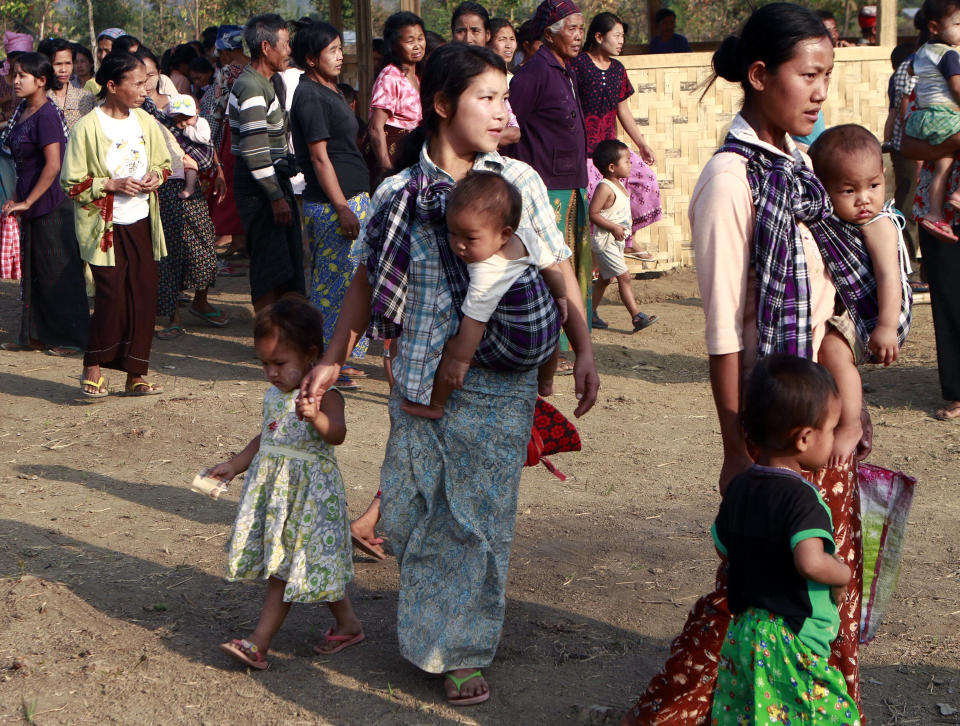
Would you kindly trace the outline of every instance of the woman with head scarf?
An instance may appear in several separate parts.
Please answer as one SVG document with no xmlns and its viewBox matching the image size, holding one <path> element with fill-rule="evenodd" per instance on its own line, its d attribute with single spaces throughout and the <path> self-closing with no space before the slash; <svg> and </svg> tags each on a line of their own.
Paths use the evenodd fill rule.
<svg viewBox="0 0 960 726">
<path fill-rule="evenodd" d="M 535 12 L 533 34 L 543 37 L 543 44 L 533 57 L 517 70 L 510 85 L 510 100 L 521 131 L 521 138 L 511 151 L 511 155 L 531 165 L 541 176 L 547 188 L 563 238 L 574 255 L 576 272 L 581 291 L 581 300 L 588 301 L 593 263 L 585 230 L 587 210 L 586 132 L 583 112 L 577 93 L 577 79 L 570 63 L 580 52 L 584 34 L 584 18 L 579 8 L 570 0 L 543 0 Z M 569 372 L 571 368 L 569 361 L 560 361 L 559 373 Z M 566 340 L 561 338 L 561 349 L 567 349 Z"/>
<path fill-rule="evenodd" d="M 19 54 L 33 51 L 33 37 L 27 34 L 10 31 L 5 31 L 3 44 L 6 58 L 0 68 L 0 125 L 4 125 L 19 102 L 13 91 L 12 80 L 12 63 Z"/>
</svg>

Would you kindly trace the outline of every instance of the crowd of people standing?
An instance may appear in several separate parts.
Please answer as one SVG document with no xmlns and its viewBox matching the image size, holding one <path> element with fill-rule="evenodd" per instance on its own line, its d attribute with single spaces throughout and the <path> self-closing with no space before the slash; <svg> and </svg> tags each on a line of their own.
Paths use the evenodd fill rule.
<svg viewBox="0 0 960 726">
<path fill-rule="evenodd" d="M 573 374 L 578 417 L 592 409 L 600 387 L 589 330 L 605 326 L 594 301 L 615 278 L 636 333 L 657 321 L 635 306 L 623 257 L 653 258 L 633 247 L 633 234 L 662 217 L 655 157 L 628 108 L 634 89 L 618 59 L 630 28 L 613 13 L 601 12 L 588 23 L 573 0 L 544 0 L 520 28 L 468 0 L 455 8 L 447 44 L 410 11 L 392 14 L 385 23 L 367 120 L 362 120 L 342 83 L 343 35 L 328 23 L 261 13 L 241 26 L 221 25 L 158 56 L 117 27 L 100 32 L 95 55 L 64 39 L 6 38 L 13 103 L 6 106 L 3 214 L 17 220 L 23 269 L 20 334 L 3 348 L 83 356 L 80 393 L 89 399 L 109 396 L 103 368 L 123 371 L 126 395 L 160 395 L 163 387 L 147 378 L 152 340 L 182 337 L 181 295 L 191 293 L 186 311 L 207 326 L 231 323 L 208 299 L 218 275 L 217 241 L 248 257 L 255 345 L 269 383 L 262 430 L 242 452 L 208 471 L 224 481 L 248 471 L 227 556 L 229 577 L 268 581 L 261 621 L 250 635 L 223 643 L 223 650 L 252 669 L 267 668 L 269 647 L 292 602 L 327 602 L 336 621 L 314 650 L 330 656 L 366 637 L 344 589 L 351 578 L 350 541 L 380 558 L 378 523 L 389 537 L 400 569 L 397 632 L 402 656 L 426 672 L 445 674 L 445 697 L 454 706 L 482 703 L 492 692 L 481 670 L 492 663 L 501 632 L 520 477 L 539 393 L 551 391 L 533 365 L 498 369 L 475 344 L 466 361 L 449 361 L 482 262 L 504 271 L 515 261 L 534 279 L 513 314 L 517 320 L 549 307 L 561 353 L 556 372 Z M 834 300 L 850 287 L 846 260 L 824 259 L 816 244 L 834 207 L 793 138 L 811 134 L 826 96 L 835 45 L 821 17 L 799 6 L 775 2 L 754 12 L 740 35 L 726 40 L 712 60 L 718 76 L 743 85 L 744 101 L 722 150 L 705 166 L 689 207 L 707 325 L 711 380 L 723 441 L 720 490 L 726 497 L 714 534 L 722 556 L 714 592 L 697 603 L 669 658 L 624 723 L 730 723 L 762 702 L 751 684 L 714 701 L 715 684 L 735 682 L 736 665 L 724 642 L 728 632 L 756 638 L 764 618 L 792 632 L 790 657 L 807 658 L 798 684 L 778 684 L 765 703 L 828 682 L 839 715 L 828 723 L 858 723 L 860 703 L 858 660 L 861 553 L 854 443 L 838 457 L 832 445 L 848 383 L 813 362 L 834 321 Z M 346 363 L 365 355 L 371 338 L 383 339 L 390 386 L 390 426 L 377 497 L 361 518 L 349 524 L 333 448 L 347 436 L 341 391 L 357 387 L 362 372 Z M 749 558 L 732 544 L 758 535 L 731 525 L 727 510 L 746 505 L 740 492 L 776 469 L 793 472 L 777 485 L 801 492 L 806 522 L 779 558 L 795 577 L 773 595 L 743 581 Z M 956 265 L 955 249 L 920 230 L 923 254 L 944 264 L 930 276 L 940 357 L 955 361 L 957 309 L 940 274 Z M 464 234 L 446 200 L 485 175 L 501 180 L 500 217 L 486 198 L 476 215 L 493 231 Z M 774 399 L 776 392 L 798 387 L 778 412 L 797 420 L 774 441 L 742 426 L 745 400 L 758 421 Z M 411 412 L 431 403 L 432 382 L 452 368 L 459 371 L 437 419 Z M 659 15 L 661 52 L 684 51 L 670 12 Z M 803 597 L 810 583 L 809 612 L 778 612 L 779 597 Z M 933 160 L 942 148 L 904 141 L 902 154 Z M 855 456 L 869 454 L 872 428 L 864 410 Z M 960 414 L 960 396 L 946 377 L 947 417 Z M 878 325 L 875 283 L 873 318 L 849 310 L 861 330 Z M 809 642 L 806 622 L 819 619 L 819 638 Z M 863 244 L 853 223 L 837 232 Z M 805 314 L 777 315 L 784 303 Z M 617 140 L 619 123 L 635 150 Z M 495 314 L 481 331 L 492 340 Z M 774 181 L 760 188 L 760 169 Z"/>
</svg>

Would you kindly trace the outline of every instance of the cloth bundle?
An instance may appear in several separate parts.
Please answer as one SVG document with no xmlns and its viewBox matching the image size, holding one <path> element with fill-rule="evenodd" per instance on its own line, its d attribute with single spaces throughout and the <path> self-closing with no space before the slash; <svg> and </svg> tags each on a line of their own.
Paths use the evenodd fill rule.
<svg viewBox="0 0 960 726">
<path fill-rule="evenodd" d="M 21 263 L 19 226 L 15 215 L 5 215 L 0 220 L 0 279 L 19 280 L 21 276 Z"/>
<path fill-rule="evenodd" d="M 527 458 L 525 466 L 535 466 L 539 463 L 543 463 L 545 467 L 562 481 L 566 480 L 566 476 L 555 467 L 545 456 L 552 454 L 581 450 L 581 439 L 575 426 L 551 404 L 544 399 L 538 397 L 531 436 L 527 449 Z"/>
</svg>

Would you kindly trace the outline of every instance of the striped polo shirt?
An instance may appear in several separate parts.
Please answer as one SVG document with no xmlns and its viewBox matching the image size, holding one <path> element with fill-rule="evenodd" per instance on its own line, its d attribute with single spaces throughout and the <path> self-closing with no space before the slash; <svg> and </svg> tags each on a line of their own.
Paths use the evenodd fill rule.
<svg viewBox="0 0 960 726">
<path fill-rule="evenodd" d="M 277 178 L 274 163 L 287 156 L 287 122 L 286 113 L 276 94 L 271 81 L 248 64 L 234 82 L 227 104 L 231 134 L 231 152 L 246 165 L 251 174 L 260 184 L 270 200 L 283 198 L 283 193 Z"/>
</svg>

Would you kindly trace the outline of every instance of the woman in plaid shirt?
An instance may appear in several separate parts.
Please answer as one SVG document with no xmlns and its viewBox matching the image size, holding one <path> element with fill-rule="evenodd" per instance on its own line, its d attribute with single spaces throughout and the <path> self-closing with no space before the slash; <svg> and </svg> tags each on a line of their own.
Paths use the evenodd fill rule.
<svg viewBox="0 0 960 726">
<path fill-rule="evenodd" d="M 430 57 L 422 79 L 424 122 L 410 139 L 400 173 L 386 180 L 373 198 L 373 214 L 357 243 L 362 264 L 348 291 L 334 337 L 319 365 L 305 379 L 300 395 L 315 398 L 332 386 L 349 351 L 365 330 L 374 336 L 398 338 L 398 356 L 393 364 L 396 381 L 390 400 L 391 429 L 381 476 L 383 521 L 400 563 L 398 634 L 402 655 L 426 672 L 446 674 L 446 697 L 454 706 L 484 702 L 491 692 L 479 669 L 492 663 L 502 627 L 509 552 L 513 534 L 519 481 L 536 401 L 536 372 L 496 372 L 474 365 L 466 376 L 463 388 L 452 393 L 442 420 L 423 419 L 400 411 L 403 398 L 429 404 L 433 379 L 445 342 L 458 331 L 459 317 L 439 255 L 444 202 L 453 185 L 473 169 L 494 171 L 516 186 L 524 199 L 520 225 L 532 227 L 561 264 L 570 302 L 566 331 L 577 354 L 575 373 L 578 417 L 594 404 L 599 383 L 579 290 L 542 181 L 528 165 L 496 154 L 500 133 L 508 122 L 504 102 L 507 89 L 504 62 L 489 49 L 458 44 L 441 47 Z"/>
</svg>

